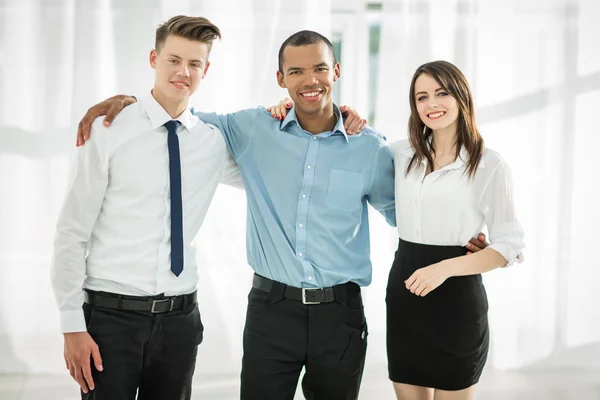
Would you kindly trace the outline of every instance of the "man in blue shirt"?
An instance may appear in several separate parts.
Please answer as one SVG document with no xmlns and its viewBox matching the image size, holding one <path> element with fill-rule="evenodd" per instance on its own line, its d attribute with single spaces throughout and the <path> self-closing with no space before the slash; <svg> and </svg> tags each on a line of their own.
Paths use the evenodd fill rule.
<svg viewBox="0 0 600 400">
<path fill-rule="evenodd" d="M 248 198 L 247 229 L 247 261 L 256 273 L 250 293 L 245 327 L 241 390 L 241 399 L 292 399 L 303 367 L 307 369 L 301 386 L 308 399 L 357 399 L 364 365 L 368 332 L 359 288 L 371 282 L 371 268 L 367 202 L 380 212 L 391 225 L 395 225 L 394 174 L 392 153 L 381 135 L 369 128 L 351 137 L 345 132 L 339 108 L 332 103 L 333 86 L 340 76 L 340 67 L 330 40 L 315 32 L 301 31 L 288 38 L 279 49 L 278 84 L 289 92 L 296 105 L 282 122 L 262 108 L 245 110 L 225 115 L 196 113 L 203 121 L 216 125 L 222 132 L 228 147 L 240 168 Z M 136 99 L 118 95 L 90 112 L 112 107 L 118 110 Z"/>
</svg>

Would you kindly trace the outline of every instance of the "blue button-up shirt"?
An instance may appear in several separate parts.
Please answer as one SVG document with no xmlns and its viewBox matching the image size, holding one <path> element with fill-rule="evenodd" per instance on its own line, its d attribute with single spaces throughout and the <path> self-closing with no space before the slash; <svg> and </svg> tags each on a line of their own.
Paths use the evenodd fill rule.
<svg viewBox="0 0 600 400">
<path fill-rule="evenodd" d="M 204 121 L 219 127 L 232 154 L 240 168 L 248 200 L 247 225 L 247 261 L 257 274 L 295 287 L 327 287 L 351 281 L 365 287 L 371 282 L 372 270 L 370 255 L 369 227 L 367 201 L 384 216 L 390 225 L 395 225 L 394 172 L 392 152 L 380 134 L 368 128 L 354 136 L 347 136 L 340 117 L 334 130 L 314 135 L 301 128 L 293 108 L 283 121 L 276 120 L 263 108 L 240 111 L 232 114 L 195 113 Z"/>
</svg>

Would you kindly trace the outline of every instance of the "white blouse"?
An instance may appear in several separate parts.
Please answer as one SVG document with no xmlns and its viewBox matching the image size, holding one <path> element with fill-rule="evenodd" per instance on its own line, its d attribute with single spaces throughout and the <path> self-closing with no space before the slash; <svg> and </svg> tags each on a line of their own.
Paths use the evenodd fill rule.
<svg viewBox="0 0 600 400">
<path fill-rule="evenodd" d="M 510 263 L 523 260 L 521 252 L 525 246 L 523 239 L 524 233 L 516 215 L 513 200 L 511 173 L 508 166 L 498 153 L 488 148 L 484 149 L 480 163 L 474 177 L 470 181 L 466 171 L 467 150 L 463 148 L 455 162 L 425 176 L 428 161 L 424 160 L 421 166 L 414 165 L 410 173 L 406 176 L 406 169 L 415 152 L 406 139 L 391 144 L 394 155 L 396 207 L 398 232 L 401 239 L 410 242 L 435 245 L 455 245 L 464 246 L 487 225 L 490 243 L 489 247 L 501 254 Z"/>
</svg>

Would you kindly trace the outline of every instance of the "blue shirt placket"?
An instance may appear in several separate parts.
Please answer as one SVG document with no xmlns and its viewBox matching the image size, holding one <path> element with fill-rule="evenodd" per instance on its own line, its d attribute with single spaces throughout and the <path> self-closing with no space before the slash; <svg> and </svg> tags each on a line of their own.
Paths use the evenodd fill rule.
<svg viewBox="0 0 600 400">
<path fill-rule="evenodd" d="M 318 154 L 320 138 L 313 134 L 309 139 L 309 144 L 304 165 L 303 178 L 301 189 L 299 195 L 296 223 L 296 253 L 303 267 L 303 287 L 308 286 L 316 286 L 314 269 L 309 260 L 310 256 L 306 254 L 308 210 L 311 192 L 314 185 L 315 175 L 316 161 Z M 302 134 L 309 134 L 303 131 Z"/>
</svg>

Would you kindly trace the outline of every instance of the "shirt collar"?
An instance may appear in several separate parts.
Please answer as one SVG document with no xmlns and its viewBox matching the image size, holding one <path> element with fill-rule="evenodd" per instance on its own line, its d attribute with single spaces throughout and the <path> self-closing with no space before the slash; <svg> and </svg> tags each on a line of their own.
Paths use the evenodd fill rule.
<svg viewBox="0 0 600 400">
<path fill-rule="evenodd" d="M 469 156 L 468 152 L 464 146 L 462 146 L 457 159 L 452 163 L 442 168 L 447 170 L 454 169 L 458 169 L 465 166 Z M 409 157 L 411 157 L 416 153 L 410 144 L 402 153 L 403 154 Z M 478 168 L 484 168 L 485 164 L 482 156 L 478 165 Z M 427 159 L 423 159 L 422 162 L 423 165 L 427 165 Z M 429 143 L 431 145 L 431 137 Z"/>
<path fill-rule="evenodd" d="M 347 142 L 349 141 L 348 135 L 344 127 L 344 123 L 342 115 L 340 110 L 337 105 L 333 104 L 334 112 L 337 114 L 338 118 L 333 130 L 329 132 L 325 132 L 318 135 L 321 137 L 326 137 L 337 134 L 342 134 Z M 299 123 L 295 110 L 295 106 L 290 110 L 289 110 L 281 125 L 282 130 L 293 122 L 295 122 L 298 127 L 302 128 Z"/>
<path fill-rule="evenodd" d="M 167 122 L 173 119 L 167 112 L 158 102 L 151 93 L 142 99 L 141 105 L 151 122 L 152 128 L 156 129 L 162 126 Z M 189 105 L 175 120 L 179 121 L 189 132 L 196 123 L 197 119 L 193 118 Z"/>
</svg>

